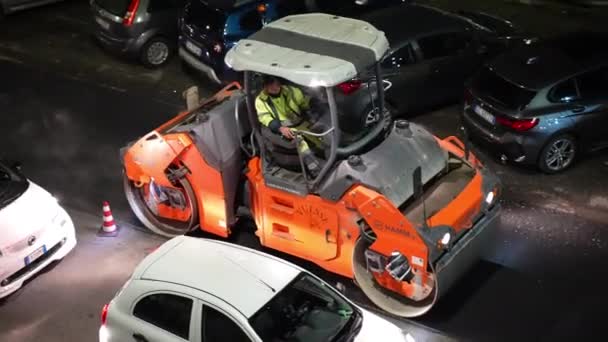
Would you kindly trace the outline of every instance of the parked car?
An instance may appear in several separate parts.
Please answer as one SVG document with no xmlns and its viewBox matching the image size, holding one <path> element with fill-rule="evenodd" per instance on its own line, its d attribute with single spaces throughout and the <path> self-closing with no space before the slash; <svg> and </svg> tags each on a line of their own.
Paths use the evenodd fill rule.
<svg viewBox="0 0 608 342">
<path fill-rule="evenodd" d="M 180 236 L 166 242 L 143 260 L 113 300 L 103 308 L 101 315 L 102 326 L 99 331 L 99 338 L 101 342 L 126 341 L 228 341 L 233 342 L 260 341 L 406 341 L 407 334 L 390 322 L 356 305 L 316 276 L 288 262 L 251 249 L 219 241 Z"/>
<path fill-rule="evenodd" d="M 245 0 L 241 1 L 231 0 L 188 0 L 185 10 L 180 20 L 179 55 L 187 66 L 205 74 L 217 83 L 225 83 L 239 79 L 238 74 L 232 71 L 224 62 L 225 53 L 240 40 L 249 36 L 260 29 L 266 24 L 287 15 L 308 12 L 322 12 L 345 16 L 356 16 L 374 9 L 403 3 L 403 0 L 336 0 L 330 1 L 308 0 Z"/>
<path fill-rule="evenodd" d="M 157 68 L 166 64 L 175 52 L 178 28 L 178 19 L 179 13 L 184 6 L 184 0 L 91 0 L 91 7 L 96 25 L 95 30 L 95 36 L 102 46 L 109 50 L 138 60 L 148 68 Z"/>
<path fill-rule="evenodd" d="M 468 13 L 466 17 L 424 5 L 411 4 L 373 11 L 362 18 L 384 31 L 391 45 L 391 49 L 381 64 L 385 78 L 393 84 L 387 91 L 387 102 L 400 114 L 413 114 L 443 104 L 461 99 L 465 80 L 469 77 L 489 58 L 501 52 L 510 46 L 519 44 L 527 37 L 509 23 L 498 18 L 482 21 L 487 16 L 477 13 Z"/>
<path fill-rule="evenodd" d="M 76 246 L 76 240 L 74 226 L 70 217 L 53 196 L 42 188 L 26 178 L 21 172 L 18 165 L 0 160 L 0 298 L 6 297 L 21 288 L 25 282 L 54 261 L 64 258 Z"/>
<path fill-rule="evenodd" d="M 13 13 L 19 11 L 48 4 L 59 2 L 64 0 L 0 0 L 0 20 L 4 15 Z"/>
<path fill-rule="evenodd" d="M 580 152 L 608 146 L 608 35 L 604 33 L 576 32 L 555 37 L 509 51 L 489 63 L 473 78 L 467 88 L 462 120 L 470 137 L 495 151 L 503 161 L 512 161 L 519 164 L 537 165 L 545 173 L 557 173 L 571 166 Z"/>
<path fill-rule="evenodd" d="M 205 74 L 217 83 L 225 83 L 238 77 L 224 62 L 225 53 L 241 39 L 247 37 L 260 29 L 264 24 L 279 18 L 275 0 L 266 1 L 258 0 L 245 1 L 197 0 L 188 0 L 183 13 L 179 20 L 180 31 L 179 42 L 179 55 L 185 64 Z"/>
</svg>

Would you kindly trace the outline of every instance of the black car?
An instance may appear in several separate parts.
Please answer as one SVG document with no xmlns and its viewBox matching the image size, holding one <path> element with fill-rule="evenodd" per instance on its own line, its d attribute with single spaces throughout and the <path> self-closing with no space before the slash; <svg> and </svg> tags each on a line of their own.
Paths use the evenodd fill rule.
<svg viewBox="0 0 608 342">
<path fill-rule="evenodd" d="M 511 161 L 521 164 L 537 165 L 542 171 L 549 173 L 559 172 L 571 166 L 579 152 L 608 146 L 608 35 L 604 33 L 578 32 L 558 36 L 514 49 L 499 56 L 476 74 L 468 85 L 462 119 L 470 139 L 480 142 L 501 157 L 503 161 Z"/>
<path fill-rule="evenodd" d="M 391 46 L 391 50 L 381 63 L 384 75 L 392 84 L 387 91 L 387 102 L 400 114 L 412 114 L 436 106 L 461 99 L 465 80 L 469 77 L 489 58 L 501 52 L 510 46 L 521 43 L 526 37 L 507 21 L 481 13 L 469 12 L 460 15 L 424 5 L 410 4 L 375 11 L 362 18 L 385 32 Z"/>
<path fill-rule="evenodd" d="M 96 23 L 95 30 L 95 36 L 102 46 L 111 51 L 130 57 L 134 57 L 149 68 L 156 68 L 166 64 L 174 53 L 176 44 L 178 15 L 184 5 L 184 0 L 91 0 L 91 9 Z"/>
</svg>

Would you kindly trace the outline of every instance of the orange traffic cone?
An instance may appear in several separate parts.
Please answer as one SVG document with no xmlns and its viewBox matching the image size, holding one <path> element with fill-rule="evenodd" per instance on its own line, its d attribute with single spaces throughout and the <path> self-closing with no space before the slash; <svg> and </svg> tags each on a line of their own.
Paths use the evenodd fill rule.
<svg viewBox="0 0 608 342">
<path fill-rule="evenodd" d="M 103 223 L 98 232 L 97 236 L 108 237 L 113 237 L 117 236 L 119 228 L 114 221 L 111 211 L 110 206 L 108 201 L 103 201 Z"/>
</svg>

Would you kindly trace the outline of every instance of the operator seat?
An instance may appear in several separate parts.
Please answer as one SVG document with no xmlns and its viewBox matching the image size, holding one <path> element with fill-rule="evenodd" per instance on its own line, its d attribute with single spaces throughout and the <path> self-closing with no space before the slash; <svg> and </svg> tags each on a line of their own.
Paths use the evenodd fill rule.
<svg viewBox="0 0 608 342">
<path fill-rule="evenodd" d="M 296 172 L 301 172 L 301 165 L 295 140 L 290 140 L 284 139 L 281 135 L 274 133 L 266 126 L 260 125 L 261 133 L 266 149 L 269 153 L 267 156 L 270 162 L 274 162 L 281 167 Z"/>
</svg>

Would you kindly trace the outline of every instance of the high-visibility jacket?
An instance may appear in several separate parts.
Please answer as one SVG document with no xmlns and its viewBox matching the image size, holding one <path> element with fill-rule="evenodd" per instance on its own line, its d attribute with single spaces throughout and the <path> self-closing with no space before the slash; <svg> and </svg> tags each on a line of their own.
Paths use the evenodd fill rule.
<svg viewBox="0 0 608 342">
<path fill-rule="evenodd" d="M 274 132 L 278 133 L 280 126 L 295 127 L 299 125 L 304 121 L 303 112 L 309 109 L 310 99 L 304 95 L 302 91 L 296 87 L 283 85 L 281 88 L 280 96 L 274 97 L 270 96 L 263 91 L 256 97 L 255 106 L 260 123 L 269 128 Z"/>
</svg>

